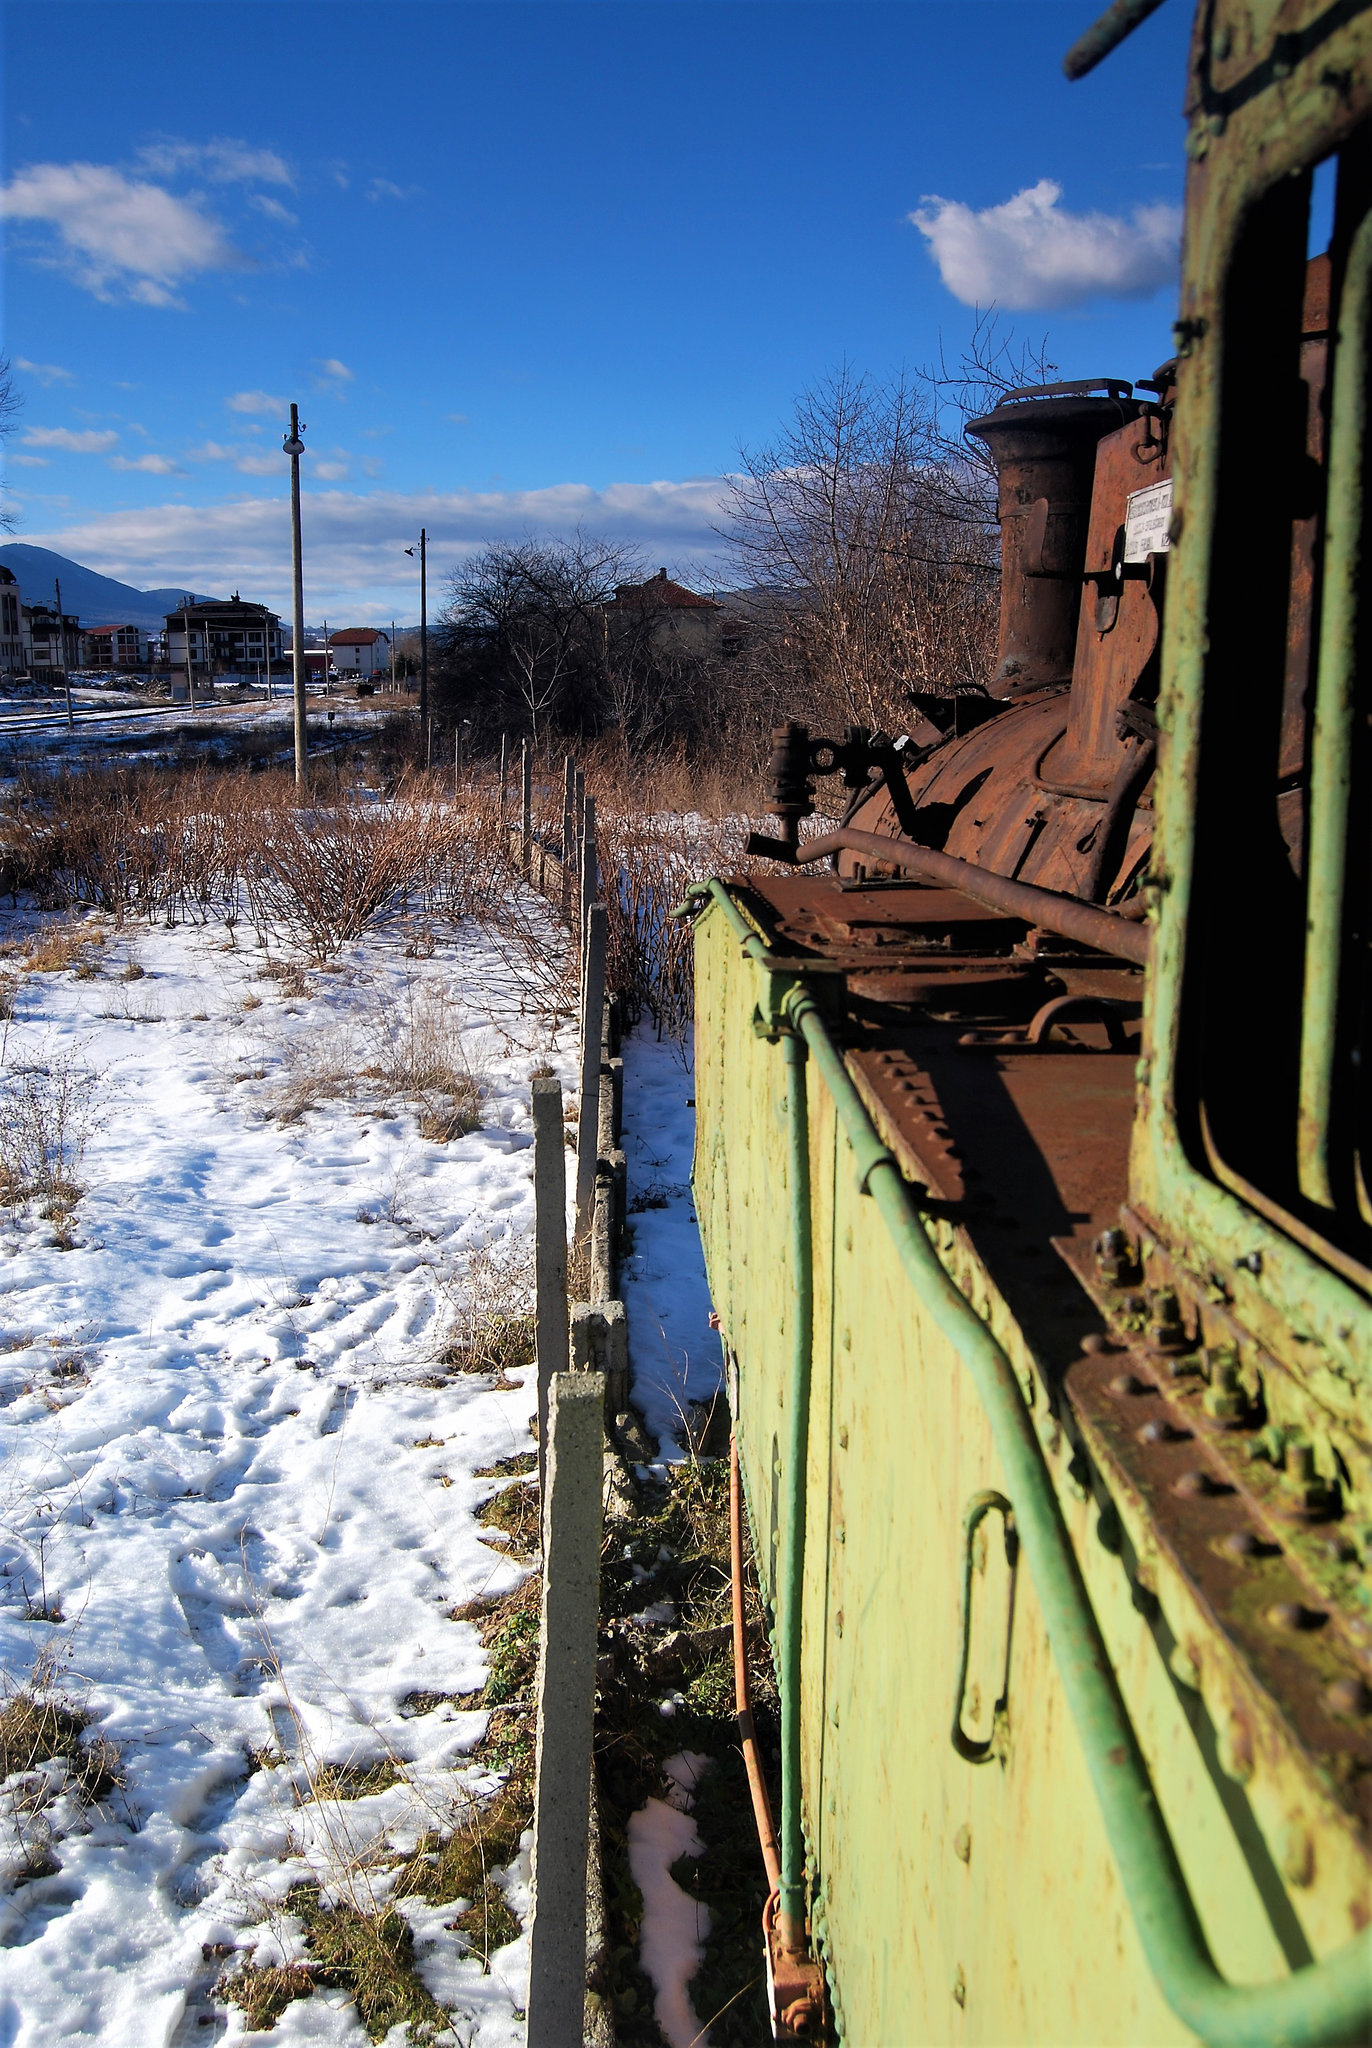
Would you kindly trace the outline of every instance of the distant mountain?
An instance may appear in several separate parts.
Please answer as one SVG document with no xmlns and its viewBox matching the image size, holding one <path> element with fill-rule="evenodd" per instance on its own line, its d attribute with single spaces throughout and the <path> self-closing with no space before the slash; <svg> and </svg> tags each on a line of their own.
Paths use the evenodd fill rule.
<svg viewBox="0 0 1372 2048">
<path fill-rule="evenodd" d="M 54 579 L 61 579 L 63 612 L 76 614 L 85 627 L 113 623 L 135 624 L 149 630 L 161 630 L 167 612 L 181 604 L 187 594 L 183 586 L 143 591 L 93 571 L 48 549 L 13 541 L 0 546 L 0 562 L 17 578 L 23 603 L 54 603 Z M 194 593 L 196 599 L 206 594 Z"/>
</svg>

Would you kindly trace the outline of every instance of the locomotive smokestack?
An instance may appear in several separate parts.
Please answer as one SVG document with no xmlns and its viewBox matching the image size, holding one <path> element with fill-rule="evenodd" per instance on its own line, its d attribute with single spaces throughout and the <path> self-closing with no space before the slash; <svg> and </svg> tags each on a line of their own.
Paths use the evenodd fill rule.
<svg viewBox="0 0 1372 2048">
<path fill-rule="evenodd" d="M 1015 390 L 990 414 L 970 423 L 967 431 L 985 441 L 996 467 L 1002 548 L 1001 603 L 997 668 L 987 687 L 993 696 L 1004 696 L 1071 682 L 1097 443 L 1106 434 L 1137 417 L 1141 408 L 1128 382 L 1104 379 Z"/>
</svg>

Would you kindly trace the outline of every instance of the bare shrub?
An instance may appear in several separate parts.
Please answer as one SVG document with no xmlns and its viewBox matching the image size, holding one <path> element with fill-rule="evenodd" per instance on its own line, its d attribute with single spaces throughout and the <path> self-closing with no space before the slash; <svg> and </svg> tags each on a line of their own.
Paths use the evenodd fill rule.
<svg viewBox="0 0 1372 2048">
<path fill-rule="evenodd" d="M 86 1146 L 102 1121 L 96 1098 L 101 1076 L 81 1063 L 72 1052 L 62 1052 L 40 1062 L 10 1061 L 0 1081 L 0 1198 L 13 1207 L 26 1200 L 41 1199 L 49 1216 L 57 1217 L 70 1210 L 82 1193 L 77 1177 Z"/>
<path fill-rule="evenodd" d="M 95 905 L 121 921 L 133 914 L 171 924 L 250 916 L 263 942 L 280 942 L 321 965 L 379 919 L 416 907 L 459 917 L 496 903 L 509 881 L 508 862 L 484 800 L 475 796 L 459 808 L 437 774 L 404 777 L 385 801 L 338 786 L 327 801 L 302 805 L 293 781 L 281 775 L 198 771 L 189 775 L 120 769 L 65 774 L 27 791 L 9 830 L 7 854 L 18 880 L 48 909 Z"/>
<path fill-rule="evenodd" d="M 510 1370 L 532 1362 L 535 1340 L 533 1251 L 531 1238 L 496 1239 L 471 1251 L 460 1271 L 439 1272 L 435 1277 L 447 1310 L 439 1358 L 450 1370 L 503 1376 Z"/>
<path fill-rule="evenodd" d="M 284 1122 L 293 1122 L 321 1101 L 362 1097 L 375 1106 L 402 1101 L 415 1104 L 421 1136 L 444 1143 L 478 1128 L 488 1087 L 484 1074 L 466 1047 L 463 1012 L 443 985 L 407 977 L 398 993 L 376 998 L 351 1015 L 333 1018 L 325 1029 L 286 1041 L 282 1049 L 282 1072 L 272 1096 L 272 1113 Z"/>
<path fill-rule="evenodd" d="M 693 1015 L 694 981 L 693 952 L 688 921 L 671 916 L 690 882 L 738 863 L 729 856 L 738 828 L 664 814 L 651 818 L 611 817 L 601 833 L 603 890 L 607 908 L 607 974 L 609 986 L 622 997 L 628 1022 L 637 1022 L 646 1011 L 660 1036 L 683 1037 Z"/>
</svg>

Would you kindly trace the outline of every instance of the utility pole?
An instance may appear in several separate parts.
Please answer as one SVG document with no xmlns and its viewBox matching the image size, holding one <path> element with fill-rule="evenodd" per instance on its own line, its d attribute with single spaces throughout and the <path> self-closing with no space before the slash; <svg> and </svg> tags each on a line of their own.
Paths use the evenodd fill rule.
<svg viewBox="0 0 1372 2048">
<path fill-rule="evenodd" d="M 421 573 L 421 643 L 419 715 L 422 734 L 425 738 L 427 767 L 431 751 L 431 735 L 429 725 L 428 685 L 427 614 L 427 581 L 426 570 L 427 538 L 426 529 L 422 528 L 418 544 L 418 551 Z M 404 550 L 407 555 L 414 557 L 417 549 L 413 546 Z"/>
<path fill-rule="evenodd" d="M 427 572 L 426 568 L 427 542 L 426 530 L 421 527 L 420 546 L 421 590 L 421 662 L 420 685 L 420 712 L 421 724 L 427 731 L 429 712 L 428 685 L 427 606 Z"/>
<path fill-rule="evenodd" d="M 391 623 L 390 646 L 389 650 L 390 658 L 390 690 L 393 695 L 396 689 L 396 631 L 394 618 Z"/>
<path fill-rule="evenodd" d="M 296 403 L 290 405 L 290 429 L 282 445 L 290 460 L 292 551 L 294 742 L 295 781 L 298 790 L 304 790 L 307 748 L 303 603 L 299 459 L 304 447 Z"/>
<path fill-rule="evenodd" d="M 67 643 L 60 588 L 60 580 L 55 579 L 55 587 L 60 659 L 62 667 L 68 729 L 74 730 L 74 720 L 69 673 L 67 659 Z"/>
</svg>

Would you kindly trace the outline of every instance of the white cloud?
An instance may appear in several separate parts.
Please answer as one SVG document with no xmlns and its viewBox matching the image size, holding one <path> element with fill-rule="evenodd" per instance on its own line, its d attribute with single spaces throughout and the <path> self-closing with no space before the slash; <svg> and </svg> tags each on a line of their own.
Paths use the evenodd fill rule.
<svg viewBox="0 0 1372 2048">
<path fill-rule="evenodd" d="M 187 451 L 187 459 L 197 461 L 231 460 L 238 452 L 233 446 L 220 444 L 212 440 L 208 440 L 198 447 Z"/>
<path fill-rule="evenodd" d="M 117 446 L 119 435 L 115 430 L 73 430 L 65 428 L 47 428 L 35 427 L 27 431 L 22 438 L 24 446 L 56 448 L 75 453 L 100 453 Z"/>
<path fill-rule="evenodd" d="M 240 473 L 251 475 L 289 476 L 289 472 L 283 455 L 274 453 L 243 454 L 234 465 Z"/>
<path fill-rule="evenodd" d="M 75 381 L 73 373 L 57 365 L 36 363 L 22 356 L 15 356 L 14 361 L 15 369 L 27 375 L 33 376 L 46 388 L 55 383 L 66 383 Z"/>
<path fill-rule="evenodd" d="M 299 217 L 277 200 L 265 194 L 251 194 L 248 203 L 266 217 L 288 226 L 298 225 Z"/>
<path fill-rule="evenodd" d="M 449 565 L 495 538 L 516 539 L 527 533 L 567 533 L 577 525 L 645 548 L 656 562 L 670 562 L 707 585 L 720 571 L 720 545 L 715 532 L 725 490 L 723 479 L 708 478 L 604 488 L 566 484 L 528 491 L 374 493 L 305 490 L 303 515 L 307 604 L 333 615 L 384 620 L 418 615 L 418 568 L 402 554 L 422 524 L 429 530 L 431 603 Z M 290 541 L 285 459 L 278 455 L 267 464 L 284 485 L 280 492 L 201 507 L 173 503 L 96 515 L 61 529 L 24 537 L 141 588 L 175 585 L 204 590 L 235 587 L 285 613 L 290 605 Z"/>
<path fill-rule="evenodd" d="M 362 466 L 364 474 L 369 478 L 378 478 L 383 474 L 385 465 L 383 461 L 376 457 L 369 457 L 363 459 Z"/>
<path fill-rule="evenodd" d="M 1045 178 L 1001 204 L 976 211 L 962 203 L 931 196 L 909 217 L 929 243 L 945 286 L 963 303 L 1039 311 L 1071 308 L 1093 297 L 1142 298 L 1177 279 L 1181 208 L 1166 203 L 1136 207 L 1129 219 L 1100 213 L 1074 214 L 1060 207 L 1061 186 Z"/>
<path fill-rule="evenodd" d="M 237 259 L 219 224 L 195 205 L 150 182 L 129 178 L 110 166 L 76 163 L 29 165 L 0 190 L 0 213 L 13 219 L 49 224 L 59 232 L 60 246 L 57 258 L 79 284 L 102 300 L 121 294 L 138 303 L 157 306 L 179 305 L 174 288 L 180 281 L 205 270 L 225 267 Z"/>
<path fill-rule="evenodd" d="M 49 458 L 18 453 L 12 453 L 7 458 L 8 462 L 15 465 L 38 467 L 50 466 Z"/>
<path fill-rule="evenodd" d="M 235 413 L 255 415 L 288 414 L 289 401 L 258 390 L 240 392 L 229 397 L 224 402 L 227 409 Z"/>
<path fill-rule="evenodd" d="M 354 381 L 354 372 L 336 358 L 316 359 L 316 364 L 321 380 L 327 380 L 339 384 Z"/>
<path fill-rule="evenodd" d="M 461 424 L 469 424 L 469 416 L 461 412 L 445 414 L 445 418 L 452 423 Z"/>
<path fill-rule="evenodd" d="M 294 186 L 294 179 L 283 159 L 273 150 L 256 148 L 238 139 L 216 138 L 204 143 L 170 140 L 147 146 L 139 152 L 139 163 L 158 176 L 174 176 L 184 171 L 216 182 L 263 182 Z"/>
<path fill-rule="evenodd" d="M 403 188 L 389 180 L 381 177 L 375 177 L 370 180 L 366 192 L 366 197 L 373 202 L 386 198 L 403 201 L 413 196 L 415 188 Z"/>
<path fill-rule="evenodd" d="M 313 474 L 321 479 L 329 481 L 341 480 L 348 475 L 348 463 L 344 461 L 331 461 L 319 461 L 313 464 Z"/>
<path fill-rule="evenodd" d="M 135 459 L 112 457 L 109 467 L 121 471 L 136 471 L 159 475 L 182 474 L 174 460 L 167 456 L 154 453 L 148 453 Z"/>
</svg>

